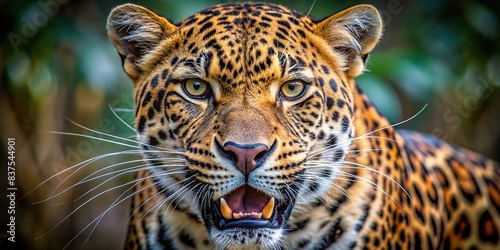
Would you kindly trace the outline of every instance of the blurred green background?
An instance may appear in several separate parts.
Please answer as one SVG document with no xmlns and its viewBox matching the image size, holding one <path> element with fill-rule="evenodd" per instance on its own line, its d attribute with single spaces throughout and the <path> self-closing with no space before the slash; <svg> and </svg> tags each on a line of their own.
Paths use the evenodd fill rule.
<svg viewBox="0 0 500 250">
<path fill-rule="evenodd" d="M 108 211 L 92 233 L 96 220 L 128 187 L 112 189 L 131 180 L 132 175 L 120 175 L 100 186 L 109 176 L 72 187 L 88 175 L 115 163 L 141 159 L 138 155 L 124 152 L 135 148 L 101 141 L 97 139 L 58 134 L 50 131 L 67 132 L 118 140 L 83 129 L 71 122 L 112 135 L 134 139 L 134 133 L 125 123 L 132 124 L 132 84 L 122 71 L 120 60 L 106 35 L 105 20 L 111 9 L 124 1 L 72 0 L 43 0 L 37 1 L 18 0 L 0 2 L 1 24 L 0 77 L 0 115 L 1 157 L 6 160 L 7 137 L 16 137 L 16 181 L 18 199 L 26 194 L 16 205 L 17 247 L 27 249 L 72 249 L 84 247 L 88 249 L 122 249 L 128 220 L 128 200 Z M 421 114 L 400 127 L 425 132 L 481 153 L 500 161 L 500 5 L 498 1 L 432 1 L 393 0 L 389 1 L 369 1 L 380 10 L 385 22 L 384 37 L 370 57 L 367 72 L 357 81 L 380 109 L 393 123 L 411 117 L 428 104 Z M 227 1 L 183 1 L 166 0 L 162 1 L 130 1 L 150 8 L 176 22 L 208 6 Z M 283 4 L 305 13 L 310 10 L 313 17 L 321 18 L 361 2 L 318 0 L 313 6 L 311 1 L 269 1 Z M 114 152 L 121 152 L 86 165 L 74 174 L 65 169 L 93 157 Z M 2 192 L 1 225 L 7 225 L 7 201 Z M 56 193 L 67 190 L 46 202 L 32 204 L 47 198 L 57 186 Z M 0 246 L 5 244 L 6 228 L 0 232 Z M 2 188 L 6 185 L 6 168 L 1 170 Z M 108 171 L 123 169 L 135 165 L 131 163 Z M 94 187 L 99 187 L 94 192 L 78 198 Z"/>
</svg>

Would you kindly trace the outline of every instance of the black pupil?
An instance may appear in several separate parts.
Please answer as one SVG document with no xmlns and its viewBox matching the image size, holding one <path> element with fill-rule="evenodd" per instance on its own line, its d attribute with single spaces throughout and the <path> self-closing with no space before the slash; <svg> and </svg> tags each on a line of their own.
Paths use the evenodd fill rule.
<svg viewBox="0 0 500 250">
<path fill-rule="evenodd" d="M 294 90 L 295 90 L 296 85 L 298 84 L 294 82 L 292 84 L 291 82 L 288 86 L 289 89 L 293 91 Z"/>
<path fill-rule="evenodd" d="M 201 87 L 201 83 L 199 82 L 194 82 L 193 85 L 194 90 L 199 90 Z"/>
</svg>

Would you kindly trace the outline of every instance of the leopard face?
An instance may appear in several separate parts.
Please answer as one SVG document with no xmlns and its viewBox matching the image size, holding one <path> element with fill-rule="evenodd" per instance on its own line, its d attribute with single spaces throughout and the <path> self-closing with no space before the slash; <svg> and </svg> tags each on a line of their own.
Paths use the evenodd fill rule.
<svg viewBox="0 0 500 250">
<path fill-rule="evenodd" d="M 336 164 L 343 161 L 350 147 L 354 133 L 353 79 L 363 71 L 365 59 L 380 37 L 382 26 L 379 14 L 373 7 L 365 5 L 356 6 L 319 21 L 275 4 L 219 4 L 190 17 L 178 24 L 174 24 L 142 7 L 129 4 L 115 8 L 108 19 L 108 33 L 122 59 L 124 71 L 134 81 L 137 135 L 148 163 L 149 176 L 171 210 L 181 209 L 204 224 L 209 241 L 219 248 L 257 247 L 269 249 L 278 248 L 287 229 L 287 221 L 329 191 L 338 174 Z M 327 168 L 322 162 L 329 162 Z"/>
</svg>

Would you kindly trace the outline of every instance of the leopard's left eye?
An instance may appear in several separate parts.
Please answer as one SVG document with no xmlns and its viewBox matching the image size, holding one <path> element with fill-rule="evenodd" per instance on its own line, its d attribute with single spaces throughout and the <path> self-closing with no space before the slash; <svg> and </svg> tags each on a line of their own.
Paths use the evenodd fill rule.
<svg viewBox="0 0 500 250">
<path fill-rule="evenodd" d="M 292 80 L 284 83 L 281 87 L 280 91 L 283 97 L 290 99 L 296 98 L 301 96 L 306 88 L 306 84 L 299 80 Z"/>
</svg>

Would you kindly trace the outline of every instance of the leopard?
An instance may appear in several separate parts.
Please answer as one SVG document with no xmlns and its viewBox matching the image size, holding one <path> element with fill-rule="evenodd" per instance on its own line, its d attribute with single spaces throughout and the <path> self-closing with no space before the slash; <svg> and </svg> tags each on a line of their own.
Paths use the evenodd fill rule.
<svg viewBox="0 0 500 250">
<path fill-rule="evenodd" d="M 137 167 L 125 249 L 500 249 L 500 168 L 497 162 L 429 135 L 400 129 L 383 116 L 354 80 L 365 71 L 369 54 L 381 39 L 384 27 L 380 12 L 371 5 L 356 5 L 319 20 L 281 5 L 266 3 L 226 3 L 207 8 L 177 23 L 139 5 L 125 4 L 114 8 L 109 15 L 106 27 L 108 35 L 121 59 L 123 71 L 134 83 L 135 130 L 145 164 Z"/>
</svg>

